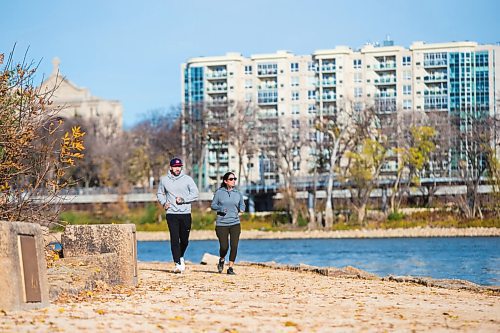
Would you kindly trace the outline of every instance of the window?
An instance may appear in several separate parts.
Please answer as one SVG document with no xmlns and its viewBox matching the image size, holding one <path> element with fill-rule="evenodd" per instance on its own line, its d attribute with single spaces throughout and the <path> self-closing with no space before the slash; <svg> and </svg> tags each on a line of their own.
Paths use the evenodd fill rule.
<svg viewBox="0 0 500 333">
<path fill-rule="evenodd" d="M 250 65 L 246 65 L 244 68 L 244 73 L 248 75 L 252 74 L 252 66 Z"/>
<path fill-rule="evenodd" d="M 253 84 L 253 81 L 251 80 L 245 80 L 245 88 L 248 89 L 252 88 Z"/>
<path fill-rule="evenodd" d="M 403 95 L 411 95 L 411 85 L 403 85 Z"/>
<path fill-rule="evenodd" d="M 252 101 L 252 93 L 246 93 L 245 96 L 245 102 L 249 102 Z"/>
<path fill-rule="evenodd" d="M 410 110 L 412 107 L 412 100 L 408 99 L 404 99 L 406 100 L 403 100 L 403 109 L 406 110 Z"/>
<path fill-rule="evenodd" d="M 362 63 L 361 59 L 354 59 L 353 62 L 353 68 L 356 69 L 361 69 Z"/>
<path fill-rule="evenodd" d="M 300 109 L 299 105 L 292 105 L 292 107 L 291 111 L 292 115 L 298 115 L 300 113 Z"/>
<path fill-rule="evenodd" d="M 362 73 L 354 73 L 354 80 L 353 78 L 354 83 L 362 83 Z"/>
<path fill-rule="evenodd" d="M 311 61 L 309 62 L 308 63 L 308 71 L 316 72 L 317 70 L 317 64 L 315 62 Z"/>
<path fill-rule="evenodd" d="M 291 63 L 291 72 L 298 72 L 299 70 L 299 63 Z"/>
<path fill-rule="evenodd" d="M 262 64 L 258 64 L 258 69 L 257 67 L 258 73 L 256 73 L 260 76 L 271 75 L 276 75 L 277 73 L 277 67 L 278 67 L 276 63 L 264 63 Z"/>
<path fill-rule="evenodd" d="M 311 100 L 315 100 L 316 98 L 316 90 L 308 90 L 308 99 Z"/>
<path fill-rule="evenodd" d="M 292 91 L 292 100 L 297 101 L 295 100 L 299 100 L 299 92 L 297 91 Z"/>
<path fill-rule="evenodd" d="M 354 88 L 354 97 L 358 98 L 361 97 L 362 97 L 362 89 L 361 87 L 358 87 Z"/>
<path fill-rule="evenodd" d="M 411 80 L 412 78 L 412 74 L 411 70 L 404 70 L 403 73 L 403 80 Z"/>
<path fill-rule="evenodd" d="M 300 135 L 298 133 L 294 133 L 292 136 L 292 141 L 295 142 L 299 142 L 300 140 Z"/>
<path fill-rule="evenodd" d="M 295 156 L 299 156 L 300 152 L 300 148 L 298 147 L 294 147 L 292 151 L 292 155 Z"/>
<path fill-rule="evenodd" d="M 405 66 L 410 66 L 411 64 L 411 56 L 403 56 L 402 61 L 402 65 Z"/>
<path fill-rule="evenodd" d="M 363 103 L 361 102 L 355 102 L 353 107 L 356 112 L 361 112 L 363 108 Z"/>
<path fill-rule="evenodd" d="M 315 114 L 317 110 L 317 108 L 316 104 L 309 104 L 308 107 L 308 113 L 311 114 Z"/>
<path fill-rule="evenodd" d="M 292 87 L 296 87 L 299 86 L 299 77 L 298 77 L 294 76 L 296 77 L 291 77 L 291 85 Z"/>
<path fill-rule="evenodd" d="M 296 171 L 300 170 L 300 161 L 293 161 L 293 170 Z"/>
<path fill-rule="evenodd" d="M 292 128 L 300 128 L 300 120 L 298 119 L 292 119 L 291 122 Z"/>
</svg>

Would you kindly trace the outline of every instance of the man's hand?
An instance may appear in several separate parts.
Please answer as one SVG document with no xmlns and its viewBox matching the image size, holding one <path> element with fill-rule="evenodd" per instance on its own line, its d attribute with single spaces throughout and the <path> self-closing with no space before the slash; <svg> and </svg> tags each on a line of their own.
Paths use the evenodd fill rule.
<svg viewBox="0 0 500 333">
<path fill-rule="evenodd" d="M 176 197 L 176 203 L 179 204 L 183 204 L 185 202 L 183 198 L 181 197 Z"/>
<path fill-rule="evenodd" d="M 170 206 L 170 203 L 168 202 L 166 202 L 163 206 L 165 210 L 168 210 Z"/>
</svg>

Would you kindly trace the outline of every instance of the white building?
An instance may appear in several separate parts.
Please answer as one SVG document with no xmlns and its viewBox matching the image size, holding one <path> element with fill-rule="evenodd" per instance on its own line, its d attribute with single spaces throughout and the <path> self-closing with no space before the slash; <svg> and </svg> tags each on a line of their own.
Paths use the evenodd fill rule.
<svg viewBox="0 0 500 333">
<path fill-rule="evenodd" d="M 237 53 L 229 53 L 224 56 L 191 58 L 182 67 L 182 96 L 185 114 L 194 111 L 201 102 L 206 108 L 226 106 L 228 111 L 236 103 L 249 103 L 257 109 L 261 133 L 266 133 L 264 142 L 260 142 L 260 152 L 250 160 L 243 161 L 254 183 L 271 183 L 280 181 L 277 171 L 268 158 L 268 153 L 275 150 L 279 130 L 284 129 L 296 138 L 312 135 L 314 119 L 319 115 L 328 116 L 336 113 L 349 105 L 357 106 L 370 101 L 383 113 L 403 112 L 409 110 L 432 112 L 444 112 L 457 115 L 465 125 L 472 113 L 482 112 L 491 115 L 497 114 L 498 87 L 500 87 L 500 45 L 480 45 L 474 42 L 457 42 L 430 44 L 415 42 L 408 48 L 393 45 L 392 41 L 387 40 L 381 45 L 367 45 L 357 51 L 343 45 L 330 50 L 318 50 L 309 55 L 295 55 L 286 51 L 278 51 L 272 54 L 262 54 L 245 57 Z M 219 175 L 229 171 L 238 171 L 238 157 L 229 143 L 215 164 L 213 146 L 207 145 L 202 172 L 203 186 L 213 185 Z M 293 166 L 300 175 L 307 176 L 311 169 L 310 148 L 302 147 L 298 153 L 301 157 Z M 457 159 L 451 157 L 439 167 L 450 173 L 457 168 Z M 189 136 L 190 127 L 184 127 L 184 136 Z"/>
<path fill-rule="evenodd" d="M 42 83 L 41 88 L 42 92 L 52 92 L 51 102 L 54 108 L 62 108 L 58 116 L 64 118 L 81 118 L 87 120 L 92 120 L 96 123 L 102 126 L 109 126 L 114 131 L 121 131 L 122 127 L 122 116 L 123 110 L 121 102 L 114 100 L 106 100 L 92 95 L 89 89 L 85 88 L 79 87 L 62 75 L 59 69 L 60 60 L 56 58 L 53 61 L 53 70 L 49 77 Z"/>
</svg>

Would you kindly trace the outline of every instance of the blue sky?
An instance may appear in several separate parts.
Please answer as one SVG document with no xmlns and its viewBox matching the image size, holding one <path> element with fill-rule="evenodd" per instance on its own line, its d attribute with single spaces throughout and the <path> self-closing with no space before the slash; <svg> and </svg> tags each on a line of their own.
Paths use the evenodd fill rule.
<svg viewBox="0 0 500 333">
<path fill-rule="evenodd" d="M 61 72 L 78 86 L 89 88 L 93 95 L 108 99 L 120 100 L 124 108 L 124 124 L 130 127 L 150 110 L 178 105 L 181 101 L 180 82 L 180 64 L 192 57 L 222 55 L 228 52 L 239 52 L 246 56 L 261 53 L 271 53 L 277 50 L 288 50 L 296 54 L 308 54 L 318 49 L 326 49 L 341 45 L 357 48 L 368 42 L 382 41 L 388 34 L 399 45 L 408 46 L 414 41 L 439 42 L 469 40 L 485 43 L 500 43 L 500 0 L 422 0 L 418 1 L 400 0 L 360 0 L 356 1 L 320 0 L 259 0 L 249 1 L 227 0 L 143 0 L 139 1 L 125 0 L 52 0 L 48 1 L 30 0 L 0 0 L 0 53 L 9 53 L 16 42 L 16 59 L 20 59 L 29 46 L 28 58 L 41 62 L 39 72 L 48 75 L 52 68 L 52 58 L 59 57 L 61 61 Z"/>
</svg>

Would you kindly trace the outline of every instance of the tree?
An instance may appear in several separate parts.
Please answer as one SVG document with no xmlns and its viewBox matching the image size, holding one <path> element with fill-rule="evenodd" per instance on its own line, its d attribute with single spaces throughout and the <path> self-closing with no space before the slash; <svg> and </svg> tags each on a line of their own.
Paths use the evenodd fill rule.
<svg viewBox="0 0 500 333">
<path fill-rule="evenodd" d="M 350 200 L 352 207 L 357 211 L 358 224 L 364 224 L 366 216 L 366 211 L 371 192 L 378 184 L 380 175 L 383 167 L 390 156 L 390 139 L 386 129 L 391 128 L 391 119 L 381 119 L 374 108 L 365 108 L 356 115 L 353 125 L 353 132 L 351 148 L 345 152 L 346 165 L 339 169 L 339 173 L 350 192 Z"/>
<path fill-rule="evenodd" d="M 249 163 L 257 150 L 255 137 L 256 121 L 256 108 L 249 102 L 245 103 L 235 102 L 230 111 L 228 118 L 229 141 L 234 146 L 238 160 L 238 177 L 242 180 L 242 171 L 245 179 L 245 184 L 248 184 L 248 168 L 243 168 L 243 164 L 245 161 Z"/>
<path fill-rule="evenodd" d="M 291 223 L 294 227 L 298 226 L 299 207 L 296 194 L 296 179 L 299 173 L 303 155 L 301 151 L 306 144 L 304 137 L 300 135 L 300 127 L 305 125 L 302 118 L 302 126 L 299 118 L 294 118 L 286 117 L 280 119 L 281 123 L 278 132 L 277 159 L 277 166 L 283 182 L 283 193 Z M 288 127 L 290 126 L 292 130 Z"/>
<path fill-rule="evenodd" d="M 391 197 L 391 212 L 395 213 L 399 210 L 403 192 L 409 194 L 409 189 L 412 184 L 419 185 L 420 173 L 428 163 L 432 153 L 436 147 L 434 141 L 436 134 L 436 130 L 432 127 L 424 125 L 426 116 L 422 113 L 406 112 L 402 112 L 398 120 L 398 127 L 396 133 L 397 138 L 396 142 L 397 146 L 392 148 L 393 151 L 398 158 L 398 165 L 395 179 L 392 186 Z"/>
<path fill-rule="evenodd" d="M 70 184 L 65 179 L 68 170 L 74 167 L 77 161 L 83 157 L 83 138 L 85 134 L 78 126 L 72 127 L 70 131 L 62 131 L 63 120 L 57 118 L 58 109 L 50 109 L 50 98 L 54 91 L 41 91 L 40 87 L 34 84 L 34 78 L 37 68 L 34 64 L 25 62 L 15 63 L 12 52 L 0 73 L 0 220 L 34 222 L 47 225 L 56 220 L 57 212 L 56 199 L 61 190 Z"/>
<path fill-rule="evenodd" d="M 325 204 L 325 228 L 330 229 L 333 225 L 333 189 L 336 167 L 339 162 L 351 143 L 353 136 L 354 122 L 360 120 L 355 118 L 352 105 L 347 105 L 348 107 L 340 111 L 339 115 L 335 114 L 332 116 L 325 116 L 321 114 L 316 121 L 316 126 L 318 146 L 320 151 L 320 156 L 317 160 L 321 169 L 323 162 L 327 169 L 326 203 Z"/>
<path fill-rule="evenodd" d="M 481 198 L 479 194 L 479 187 L 481 183 L 487 177 L 490 166 L 494 168 L 493 157 L 495 153 L 495 149 L 493 144 L 495 128 L 495 118 L 487 116 L 476 116 L 468 119 L 465 129 L 461 126 L 459 118 L 456 121 L 457 137 L 457 145 L 461 149 L 456 149 L 454 154 L 458 160 L 459 175 L 466 187 L 466 194 L 457 196 L 459 206 L 463 214 L 468 218 L 483 217 Z"/>
<path fill-rule="evenodd" d="M 128 140 L 131 141 L 131 149 L 129 173 L 130 180 L 134 183 L 148 183 L 150 178 L 158 179 L 167 166 L 170 159 L 176 156 L 181 156 L 182 152 L 181 145 L 181 132 L 180 107 L 172 107 L 168 110 L 162 109 L 158 109 L 148 112 L 141 121 L 132 128 Z"/>
</svg>

